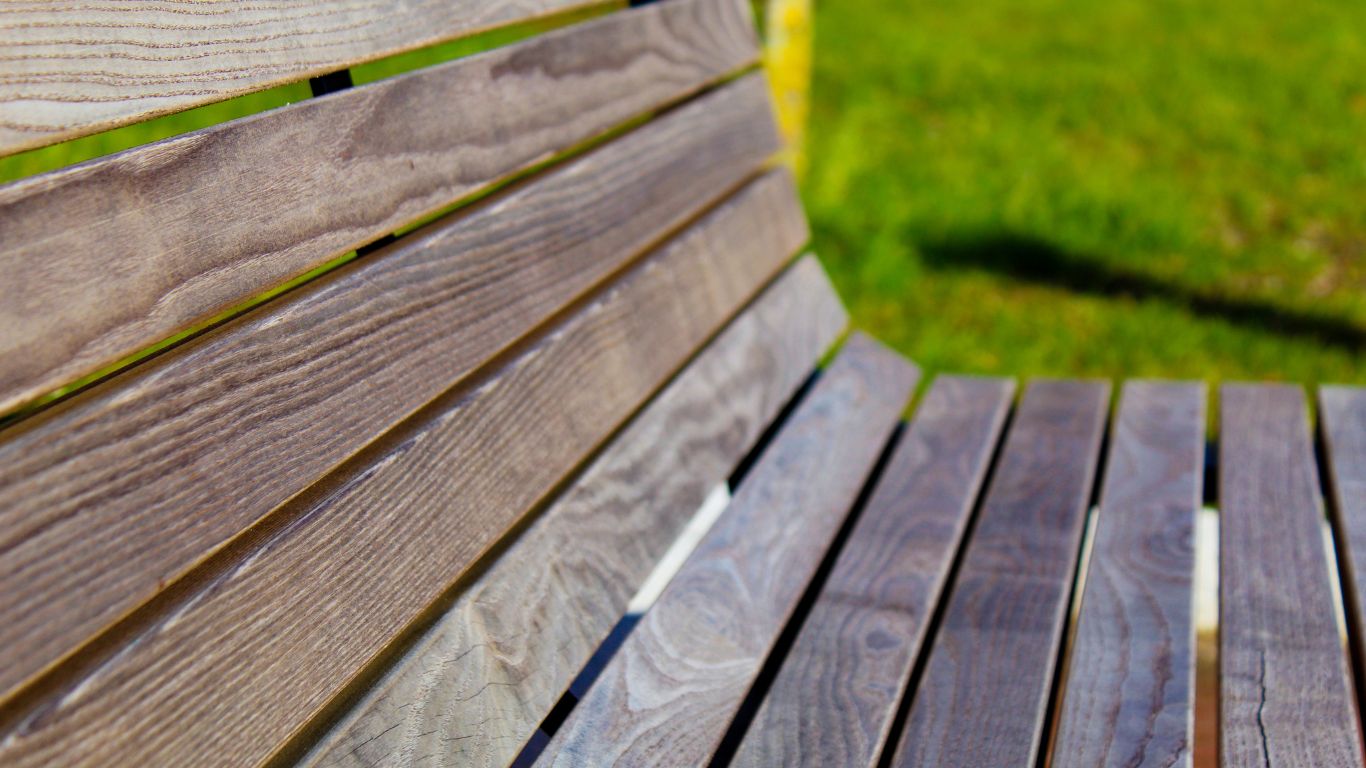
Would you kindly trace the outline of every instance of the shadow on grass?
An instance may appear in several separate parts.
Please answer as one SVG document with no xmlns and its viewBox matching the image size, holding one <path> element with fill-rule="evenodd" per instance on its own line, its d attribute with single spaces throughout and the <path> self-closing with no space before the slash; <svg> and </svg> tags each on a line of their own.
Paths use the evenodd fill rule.
<svg viewBox="0 0 1366 768">
<path fill-rule="evenodd" d="M 927 265 L 938 270 L 977 269 L 991 272 L 1023 282 L 1104 297 L 1127 296 L 1136 299 L 1156 299 L 1184 307 L 1192 313 L 1289 337 L 1298 337 L 1356 352 L 1366 346 L 1366 330 L 1343 319 L 1281 307 L 1269 301 L 1221 296 L 1127 269 L 1105 264 L 1092 257 L 1069 252 L 1040 239 L 1006 233 L 920 243 L 920 249 Z"/>
</svg>

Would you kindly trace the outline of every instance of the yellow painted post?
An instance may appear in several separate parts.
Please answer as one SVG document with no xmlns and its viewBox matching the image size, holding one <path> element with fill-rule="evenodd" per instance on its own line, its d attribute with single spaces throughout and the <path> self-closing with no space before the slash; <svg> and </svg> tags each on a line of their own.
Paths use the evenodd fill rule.
<svg viewBox="0 0 1366 768">
<path fill-rule="evenodd" d="M 782 159 L 800 180 L 805 170 L 804 140 L 809 107 L 812 53 L 812 0 L 766 0 L 765 61 L 771 84 L 778 124 L 786 146 Z"/>
</svg>

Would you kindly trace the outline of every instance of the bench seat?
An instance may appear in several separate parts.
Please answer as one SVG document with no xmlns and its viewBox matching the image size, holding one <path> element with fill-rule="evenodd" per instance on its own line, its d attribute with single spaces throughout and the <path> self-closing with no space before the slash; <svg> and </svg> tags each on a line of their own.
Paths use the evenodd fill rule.
<svg viewBox="0 0 1366 768">
<path fill-rule="evenodd" d="M 24 104 L 32 120 L 0 119 L 1 154 L 283 82 L 328 74 L 313 98 L 0 187 L 0 759 L 3 766 L 983 766 L 1193 766 L 1358 766 L 1363 764 L 1359 698 L 1366 661 L 1366 389 L 1322 387 L 1312 419 L 1303 389 L 1287 384 L 1224 384 L 1212 395 L 1201 382 L 1035 380 L 930 374 L 856 329 L 815 255 L 793 176 L 773 160 L 781 151 L 750 9 L 745 0 L 674 0 L 588 12 L 561 1 L 406 3 L 386 22 L 369 3 L 329 0 L 307 12 L 229 1 L 212 23 L 147 5 L 109 26 L 110 3 L 93 0 L 36 23 L 23 8 L 0 19 L 0 48 L 40 49 L 52 68 L 41 78 L 0 56 L 0 105 Z M 512 22 L 529 25 L 515 42 L 371 83 L 349 86 L 351 66 Z M 1196 634 L 1218 627 L 1217 668 L 1203 660 Z M 109 56 L 106 46 L 172 50 L 165 59 Z M 1195 606 L 1217 598 L 1218 617 L 1202 618 Z M 107 67 L 93 91 L 89 58 Z"/>
</svg>

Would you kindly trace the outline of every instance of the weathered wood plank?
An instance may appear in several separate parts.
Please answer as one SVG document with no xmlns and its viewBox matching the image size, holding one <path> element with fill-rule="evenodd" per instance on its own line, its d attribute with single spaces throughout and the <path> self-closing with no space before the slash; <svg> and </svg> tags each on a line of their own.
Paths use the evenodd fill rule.
<svg viewBox="0 0 1366 768">
<path fill-rule="evenodd" d="M 1322 469 L 1329 483 L 1334 502 L 1331 506 L 1337 543 L 1337 565 L 1340 573 L 1352 654 L 1355 658 L 1356 679 L 1358 686 L 1366 673 L 1366 542 L 1366 388 L 1325 385 L 1319 389 L 1320 421 L 1326 456 Z"/>
<path fill-rule="evenodd" d="M 290 523 L 263 540 L 248 556 L 202 578 L 201 591 L 158 618 L 84 678 L 53 689 L 0 735 L 0 762 L 8 766 L 72 765 L 255 765 L 314 716 L 404 630 L 648 397 L 776 271 L 805 239 L 802 217 L 788 178 L 777 172 L 756 182 L 701 220 L 483 382 L 438 400 L 430 417 L 372 449 L 370 461 L 303 498 Z"/>
<path fill-rule="evenodd" d="M 1095 381 L 1037 381 L 1027 387 L 968 547 L 911 708 L 894 763 L 899 766 L 1026 766 L 1035 764 L 1062 637 L 1107 410 L 1109 384 Z"/>
<path fill-rule="evenodd" d="M 258 115 L 0 188 L 0 367 L 0 414 L 211 318 L 275 286 L 650 110 L 685 96 L 754 60 L 757 52 L 747 4 L 741 0 L 681 0 L 620 13 L 481 55 Z"/>
<path fill-rule="evenodd" d="M 462 596 L 436 626 L 315 750 L 307 765 L 369 767 L 424 756 L 423 766 L 503 765 L 511 762 L 626 610 L 629 599 L 711 489 L 722 481 L 812 368 L 819 353 L 835 340 L 847 317 L 814 257 L 798 263 L 694 362 L 605 451 L 589 470 Z"/>
<path fill-rule="evenodd" d="M 742 766 L 876 766 L 926 633 L 927 621 L 940 596 L 1001 431 L 1015 389 L 1012 380 L 939 377 L 927 395 L 854 528 L 740 748 L 734 764 Z"/>
<path fill-rule="evenodd" d="M 1220 498 L 1220 759 L 1223 766 L 1360 766 L 1363 762 L 1361 736 L 1344 649 L 1339 636 L 1321 527 L 1323 512 L 1303 390 L 1299 386 L 1227 384 L 1221 388 Z"/>
<path fill-rule="evenodd" d="M 291 0 L 269 3 L 234 0 L 211 3 L 127 3 L 116 0 L 83 0 L 79 2 L 6 2 L 0 9 L 0 156 L 60 141 L 348 67 L 361 62 L 541 16 L 591 4 L 591 0 L 421 0 L 417 2 L 368 2 L 364 0 Z"/>
<path fill-rule="evenodd" d="M 712 754 L 874 465 L 919 374 L 914 366 L 863 336 L 855 336 L 798 408 L 736 492 L 730 506 L 577 705 L 537 763 L 560 766 L 637 765 L 703 765 Z"/>
<path fill-rule="evenodd" d="M 1052 765 L 1063 768 L 1191 766 L 1192 757 L 1195 629 L 1193 620 L 1194 526 L 1202 495 L 1206 390 L 1201 383 L 1126 382 L 1111 437 L 1096 533 L 1080 609 Z"/>
<path fill-rule="evenodd" d="M 752 76 L 707 96 L 463 216 L 431 227 L 240 319 L 181 349 L 0 436 L 0 580 L 8 587 L 0 592 L 0 692 L 18 685 L 155 592 L 163 585 L 434 397 L 751 174 L 776 145 L 763 82 Z M 785 213 L 786 234 L 794 241 L 805 236 L 799 214 Z"/>
</svg>

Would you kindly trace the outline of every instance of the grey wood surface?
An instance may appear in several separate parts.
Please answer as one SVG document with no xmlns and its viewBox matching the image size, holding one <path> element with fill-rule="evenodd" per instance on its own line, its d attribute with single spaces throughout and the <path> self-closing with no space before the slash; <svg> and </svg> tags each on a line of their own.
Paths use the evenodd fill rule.
<svg viewBox="0 0 1366 768">
<path fill-rule="evenodd" d="M 629 120 L 686 96 L 755 60 L 758 51 L 745 0 L 680 0 L 620 13 L 479 55 L 235 121 L 0 188 L 0 409 L 1 414 L 238 306 L 243 302 Z"/>
<path fill-rule="evenodd" d="M 1299 386 L 1227 384 L 1221 388 L 1220 499 L 1220 761 L 1224 767 L 1362 766 L 1361 734 L 1345 652 L 1339 636 L 1322 529 L 1324 516 L 1304 394 Z"/>
<path fill-rule="evenodd" d="M 1044 381 L 1031 382 L 1020 404 L 959 571 L 896 752 L 894 765 L 978 768 L 1033 766 L 1042 744 L 1044 722 L 1059 653 L 1107 411 L 1109 385 L 1100 381 Z"/>
<path fill-rule="evenodd" d="M 1009 380 L 941 376 L 935 381 L 881 475 L 879 481 L 741 745 L 735 766 L 876 766 L 926 634 L 928 619 L 940 598 L 1010 406 L 1015 384 Z"/>
<path fill-rule="evenodd" d="M 1330 510 L 1334 517 L 1337 563 L 1341 578 L 1346 619 L 1357 673 L 1355 679 L 1359 685 L 1366 667 L 1366 575 L 1362 568 L 1366 558 L 1366 388 L 1344 386 L 1324 386 L 1319 389 L 1320 430 L 1325 451 L 1322 470 L 1333 500 Z"/>
<path fill-rule="evenodd" d="M 363 0 L 288 0 L 266 4 L 249 0 L 218 0 L 212 3 L 129 3 L 116 0 L 21 2 L 10 0 L 0 12 L 0 156 L 344 68 L 360 62 L 587 4 L 586 0 L 413 0 L 406 2 L 367 2 Z"/>
<path fill-rule="evenodd" d="M 428 766 L 505 765 L 515 757 L 626 610 L 628 601 L 712 488 L 723 481 L 814 366 L 817 356 L 835 340 L 848 319 L 814 256 L 796 264 L 638 416 L 577 481 L 466 591 L 420 644 L 414 647 L 304 762 L 311 766 L 421 765 Z"/>
<path fill-rule="evenodd" d="M 704 765 L 711 756 L 852 505 L 892 431 L 919 374 L 912 364 L 856 333 L 787 422 L 736 491 L 730 505 L 570 714 L 536 764 L 575 767 L 611 765 Z"/>
<path fill-rule="evenodd" d="M 143 601 L 202 558 L 360 449 L 746 178 L 777 146 L 763 81 L 749 76 L 451 221 L 443 221 L 291 294 L 9 432 L 0 432 L 0 583 L 11 585 L 0 593 L 0 693 L 16 686 Z M 778 222 L 791 242 L 805 239 L 800 213 L 786 210 Z"/>
<path fill-rule="evenodd" d="M 776 172 L 755 182 L 674 239 L 491 374 L 450 394 L 285 511 L 288 522 L 240 542 L 241 556 L 181 585 L 187 596 L 114 648 L 87 676 L 54 688 L 22 713 L 10 713 L 0 734 L 0 763 L 8 766 L 83 765 L 255 765 L 319 713 L 354 677 L 382 659 L 386 648 L 646 400 L 790 258 L 807 234 L 789 178 Z"/>
<path fill-rule="evenodd" d="M 1202 496 L 1207 391 L 1203 384 L 1133 381 L 1125 383 L 1111 434 L 1097 524 L 1060 713 L 1059 729 L 1051 765 L 1061 768 L 1165 768 L 1191 765 L 1194 714 L 1195 632 L 1193 619 L 1194 527 Z"/>
</svg>

